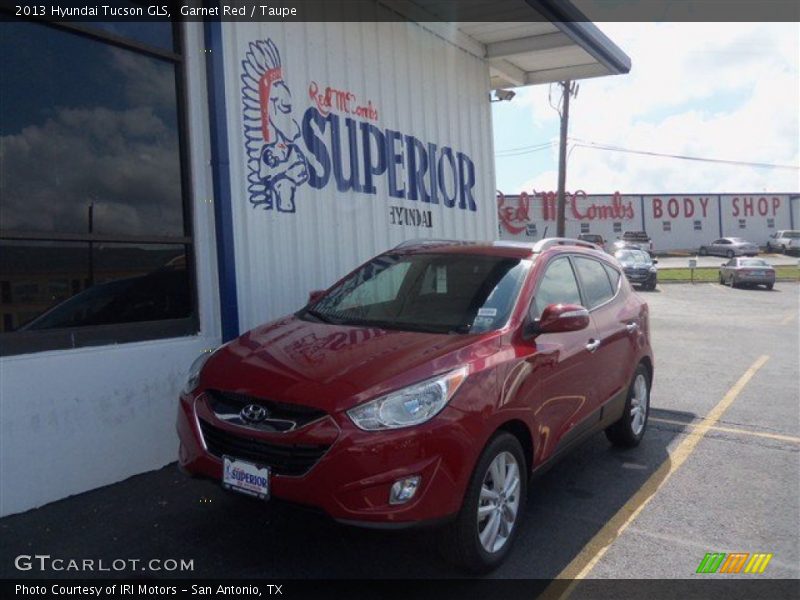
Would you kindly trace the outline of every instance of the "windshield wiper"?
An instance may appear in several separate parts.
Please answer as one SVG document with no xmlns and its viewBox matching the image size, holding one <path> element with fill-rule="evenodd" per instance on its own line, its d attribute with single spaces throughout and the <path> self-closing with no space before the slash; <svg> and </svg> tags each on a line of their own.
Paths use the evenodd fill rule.
<svg viewBox="0 0 800 600">
<path fill-rule="evenodd" d="M 320 321 L 326 323 L 333 324 L 337 322 L 320 312 L 313 309 L 307 309 L 302 313 L 305 314 L 310 315 Z"/>
</svg>

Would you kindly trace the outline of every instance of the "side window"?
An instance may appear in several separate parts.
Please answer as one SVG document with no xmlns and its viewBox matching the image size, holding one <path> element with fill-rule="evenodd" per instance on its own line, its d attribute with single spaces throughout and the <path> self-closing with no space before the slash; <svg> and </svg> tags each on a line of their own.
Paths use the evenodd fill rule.
<svg viewBox="0 0 800 600">
<path fill-rule="evenodd" d="M 538 319 L 547 305 L 559 303 L 570 304 L 582 304 L 579 290 L 572 267 L 568 258 L 564 257 L 555 259 L 548 265 L 537 290 L 531 308 L 531 316 Z"/>
<path fill-rule="evenodd" d="M 603 267 L 604 267 L 611 282 L 612 288 L 615 292 L 617 290 L 619 283 L 620 277 L 620 273 L 616 269 L 609 265 L 603 263 Z"/>
<path fill-rule="evenodd" d="M 601 263 L 595 260 L 581 257 L 574 258 L 576 269 L 581 282 L 586 299 L 586 304 L 587 308 L 591 309 L 609 300 L 614 294 L 610 281 L 605 269 Z"/>
</svg>

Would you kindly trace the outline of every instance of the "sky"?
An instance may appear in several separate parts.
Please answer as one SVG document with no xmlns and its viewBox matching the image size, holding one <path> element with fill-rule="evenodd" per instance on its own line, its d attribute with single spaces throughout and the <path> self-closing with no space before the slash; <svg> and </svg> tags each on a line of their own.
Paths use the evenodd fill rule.
<svg viewBox="0 0 800 600">
<path fill-rule="evenodd" d="M 629 55 L 633 63 L 630 74 L 583 80 L 570 106 L 569 137 L 578 140 L 644 151 L 800 167 L 800 23 L 597 23 L 598 27 Z M 788 192 L 800 190 L 800 170 L 794 169 L 761 168 L 636 155 L 578 146 L 576 141 L 569 141 L 566 190 L 593 193 L 663 193 Z M 559 115 L 549 104 L 549 85 L 518 88 L 512 101 L 493 103 L 497 188 L 505 193 L 557 190 Z M 553 103 L 557 103 L 561 92 L 553 85 Z M 539 151 L 535 147 L 553 141 L 552 145 Z"/>
</svg>

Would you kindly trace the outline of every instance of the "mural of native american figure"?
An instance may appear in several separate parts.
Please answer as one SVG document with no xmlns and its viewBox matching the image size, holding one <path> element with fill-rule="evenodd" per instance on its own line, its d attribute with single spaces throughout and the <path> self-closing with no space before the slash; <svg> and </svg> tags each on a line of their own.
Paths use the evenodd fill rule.
<svg viewBox="0 0 800 600">
<path fill-rule="evenodd" d="M 279 51 L 271 39 L 250 42 L 242 64 L 242 90 L 244 129 L 248 167 L 248 188 L 249 200 L 253 206 L 286 213 L 296 213 L 295 198 L 296 189 L 308 180 L 308 167 L 306 158 L 298 142 L 301 134 L 299 125 L 292 115 L 292 100 L 290 91 L 285 81 Z"/>
</svg>

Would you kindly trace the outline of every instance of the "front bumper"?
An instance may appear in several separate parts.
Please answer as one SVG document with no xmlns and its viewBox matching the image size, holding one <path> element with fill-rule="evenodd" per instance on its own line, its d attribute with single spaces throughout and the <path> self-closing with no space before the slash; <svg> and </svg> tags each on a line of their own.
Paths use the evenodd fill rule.
<svg viewBox="0 0 800 600">
<path fill-rule="evenodd" d="M 327 447 L 321 457 L 302 474 L 289 475 L 272 472 L 271 495 L 277 499 L 322 510 L 334 519 L 360 525 L 379 527 L 403 527 L 449 519 L 459 511 L 477 451 L 470 442 L 472 436 L 460 423 L 460 411 L 448 407 L 433 420 L 421 426 L 385 432 L 367 432 L 359 430 L 344 414 L 330 415 L 290 433 L 265 433 L 231 425 L 216 419 L 200 393 L 197 397 L 181 396 L 176 427 L 180 438 L 179 465 L 184 472 L 218 481 L 222 480 L 222 459 L 210 452 L 201 428 L 211 424 L 215 429 L 256 443 L 261 442 L 289 447 L 293 445 Z M 414 497 L 405 504 L 389 505 L 389 493 L 392 485 L 398 478 L 421 475 L 421 485 Z"/>
<path fill-rule="evenodd" d="M 633 269 L 625 269 L 624 272 L 626 277 L 630 283 L 635 285 L 650 286 L 655 285 L 657 281 L 657 272 L 650 272 L 649 269 L 645 270 Z"/>
</svg>

